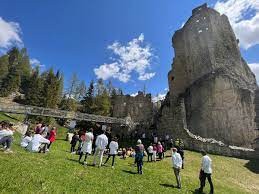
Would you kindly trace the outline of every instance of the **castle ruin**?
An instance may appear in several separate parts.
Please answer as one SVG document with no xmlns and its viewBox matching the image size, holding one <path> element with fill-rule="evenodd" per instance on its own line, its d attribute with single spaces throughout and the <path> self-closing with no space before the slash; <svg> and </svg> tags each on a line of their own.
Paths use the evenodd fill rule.
<svg viewBox="0 0 259 194">
<path fill-rule="evenodd" d="M 227 17 L 208 7 L 205 4 L 193 10 L 192 15 L 182 28 L 175 33 L 172 39 L 172 43 L 175 51 L 175 57 L 172 65 L 172 69 L 168 74 L 169 92 L 161 108 L 157 126 L 159 132 L 163 134 L 166 132 L 172 134 L 185 140 L 186 146 L 190 149 L 198 150 L 205 149 L 212 152 L 227 155 L 233 155 L 231 148 L 240 147 L 252 148 L 254 141 L 258 136 L 258 132 L 256 122 L 256 112 L 255 99 L 257 87 L 255 76 L 250 69 L 245 61 L 241 56 L 237 40 Z M 246 155 L 248 153 L 238 153 L 234 156 Z"/>
</svg>

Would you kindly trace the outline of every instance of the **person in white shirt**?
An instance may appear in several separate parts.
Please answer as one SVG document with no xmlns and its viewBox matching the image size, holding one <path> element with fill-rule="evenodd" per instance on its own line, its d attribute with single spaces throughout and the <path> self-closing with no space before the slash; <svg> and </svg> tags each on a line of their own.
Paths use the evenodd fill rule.
<svg viewBox="0 0 259 194">
<path fill-rule="evenodd" d="M 172 160 L 173 168 L 177 183 L 177 188 L 179 188 L 180 190 L 181 186 L 181 180 L 180 171 L 182 167 L 182 159 L 180 154 L 178 153 L 177 152 L 177 148 L 173 148 L 172 151 L 173 151 L 172 156 Z"/>
<path fill-rule="evenodd" d="M 149 161 L 152 162 L 153 152 L 153 146 L 152 142 L 148 148 L 147 147 L 148 155 L 148 163 Z"/>
<path fill-rule="evenodd" d="M 26 148 L 31 141 L 32 139 L 31 134 L 28 130 L 23 137 L 21 141 L 21 145 L 20 143 L 21 147 Z"/>
<path fill-rule="evenodd" d="M 87 165 L 87 164 L 86 160 L 88 155 L 91 155 L 92 151 L 92 146 L 94 138 L 93 132 L 93 128 L 90 128 L 88 132 L 85 135 L 85 141 L 84 139 L 80 154 L 79 159 L 79 164 L 81 160 L 81 159 L 85 153 L 84 163 L 82 164 L 86 165 Z"/>
<path fill-rule="evenodd" d="M 41 134 L 37 133 L 33 136 L 33 137 L 31 141 L 26 148 L 27 148 L 28 151 L 33 152 L 37 152 L 41 153 L 42 151 L 44 154 L 47 148 L 47 146 L 50 142 L 49 140 L 43 137 L 42 136 Z"/>
<path fill-rule="evenodd" d="M 0 134 L 0 145 L 3 145 L 5 150 L 4 152 L 7 153 L 13 153 L 13 150 L 12 152 L 11 147 L 13 140 L 12 135 L 13 137 L 13 130 L 11 125 L 7 122 L 3 121 L 2 123 L 1 121 Z"/>
<path fill-rule="evenodd" d="M 106 164 L 109 160 L 112 155 L 112 168 L 114 168 L 115 157 L 117 154 L 118 146 L 117 139 L 115 136 L 110 143 L 109 146 L 109 151 L 110 149 L 109 154 L 109 155 L 104 164 Z"/>
<path fill-rule="evenodd" d="M 98 167 L 101 167 L 102 163 L 103 156 L 104 150 L 105 150 L 107 145 L 108 145 L 108 139 L 106 135 L 105 134 L 105 130 L 103 130 L 103 134 L 102 134 L 98 136 L 97 137 L 95 144 L 96 146 L 94 157 L 93 165 L 95 166 L 96 164 L 96 159 L 99 154 L 100 159 Z"/>
<path fill-rule="evenodd" d="M 200 185 L 199 192 L 203 193 L 203 189 L 205 186 L 206 178 L 207 178 L 210 185 L 210 194 L 213 194 L 214 192 L 214 188 L 211 177 L 212 171 L 212 161 L 210 157 L 209 157 L 205 151 L 203 151 L 201 152 L 203 156 L 202 159 L 200 174 Z"/>
</svg>

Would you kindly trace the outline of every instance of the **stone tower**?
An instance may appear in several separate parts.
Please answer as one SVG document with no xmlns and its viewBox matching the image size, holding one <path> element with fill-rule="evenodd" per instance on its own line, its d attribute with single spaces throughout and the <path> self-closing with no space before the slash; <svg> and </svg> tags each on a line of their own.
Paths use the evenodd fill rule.
<svg viewBox="0 0 259 194">
<path fill-rule="evenodd" d="M 227 17 L 208 7 L 206 4 L 194 9 L 191 16 L 183 27 L 175 33 L 172 39 L 172 43 L 175 51 L 175 57 L 173 61 L 172 68 L 168 75 L 169 91 L 164 106 L 162 106 L 161 115 L 158 127 L 162 132 L 168 130 L 173 134 L 180 136 L 182 128 L 187 128 L 192 133 L 205 138 L 213 138 L 230 145 L 250 147 L 257 134 L 255 119 L 255 104 L 254 106 L 255 91 L 257 87 L 255 77 L 245 61 L 241 56 L 237 40 Z"/>
</svg>

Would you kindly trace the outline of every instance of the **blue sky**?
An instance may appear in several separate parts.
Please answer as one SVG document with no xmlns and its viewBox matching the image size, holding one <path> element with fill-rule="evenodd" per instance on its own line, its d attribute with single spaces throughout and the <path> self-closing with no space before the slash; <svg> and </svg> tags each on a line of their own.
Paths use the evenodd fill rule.
<svg viewBox="0 0 259 194">
<path fill-rule="evenodd" d="M 251 0 L 239 0 L 237 4 L 234 0 L 221 1 L 211 0 L 183 0 L 179 1 L 165 0 L 161 1 L 153 0 L 117 0 L 101 1 L 79 0 L 75 1 L 63 0 L 1 0 L 0 13 L 0 51 L 4 51 L 14 44 L 24 45 L 28 50 L 29 54 L 32 59 L 40 61 L 42 68 L 46 69 L 52 66 L 56 69 L 61 69 L 67 81 L 74 71 L 88 85 L 91 80 L 101 76 L 112 80 L 115 86 L 122 88 L 125 92 L 130 94 L 135 93 L 146 85 L 147 91 L 155 95 L 159 93 L 164 94 L 167 87 L 167 74 L 170 69 L 174 54 L 171 45 L 171 38 L 175 30 L 179 29 L 184 22 L 191 16 L 192 9 L 206 2 L 213 8 L 216 4 L 217 9 L 229 16 L 235 31 L 241 38 L 241 52 L 254 71 L 259 74 L 259 48 L 258 44 L 259 24 L 256 19 L 259 14 L 259 7 L 258 2 Z M 139 65 L 133 66 L 129 69 L 125 66 L 123 57 L 129 57 L 128 53 L 123 53 L 125 49 L 135 55 L 133 51 L 140 52 L 140 56 L 135 60 Z M 10 31 L 4 29 L 9 24 L 15 32 L 6 36 Z M 247 26 L 252 29 L 247 34 L 242 33 L 242 27 L 248 29 Z M 247 1 L 252 5 L 247 7 Z M 131 42 L 134 46 L 130 47 Z"/>
</svg>

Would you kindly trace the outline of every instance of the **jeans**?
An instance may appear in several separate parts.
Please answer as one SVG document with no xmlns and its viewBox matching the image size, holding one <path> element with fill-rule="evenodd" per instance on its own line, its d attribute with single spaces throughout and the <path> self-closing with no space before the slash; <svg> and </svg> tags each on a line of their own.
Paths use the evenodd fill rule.
<svg viewBox="0 0 259 194">
<path fill-rule="evenodd" d="M 112 166 L 114 166 L 115 158 L 115 154 L 109 154 L 109 155 L 104 164 L 106 164 L 109 160 L 112 155 Z"/>
<path fill-rule="evenodd" d="M 13 140 L 12 136 L 6 136 L 0 139 L 0 144 L 6 145 L 8 150 L 11 146 Z"/>
<path fill-rule="evenodd" d="M 100 167 L 102 164 L 103 157 L 104 151 L 105 150 L 98 148 L 96 148 L 94 156 L 94 160 L 93 164 L 96 165 L 96 158 L 98 154 L 100 158 L 99 165 Z"/>
<path fill-rule="evenodd" d="M 181 179 L 180 172 L 180 168 L 173 168 L 177 183 L 177 187 L 180 188 L 181 188 Z"/>
<path fill-rule="evenodd" d="M 200 192 L 202 192 L 204 187 L 205 187 L 206 178 L 207 178 L 210 185 L 210 193 L 213 194 L 214 192 L 214 188 L 211 177 L 211 174 L 208 174 L 203 171 L 201 171 L 200 174 Z"/>
</svg>

